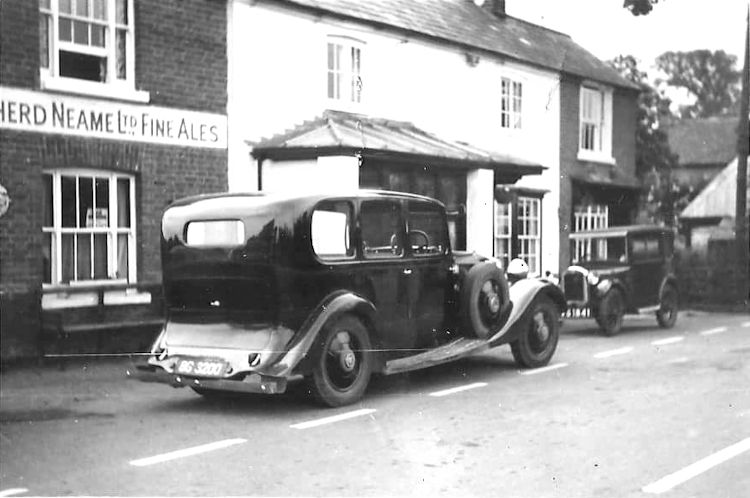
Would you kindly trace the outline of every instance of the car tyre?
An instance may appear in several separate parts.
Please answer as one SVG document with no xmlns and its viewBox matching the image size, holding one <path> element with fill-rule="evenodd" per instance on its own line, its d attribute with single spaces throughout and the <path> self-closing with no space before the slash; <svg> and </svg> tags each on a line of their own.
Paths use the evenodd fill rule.
<svg viewBox="0 0 750 498">
<path fill-rule="evenodd" d="M 363 396 L 371 377 L 373 358 L 368 331 L 359 319 L 349 314 L 345 314 L 328 322 L 320 332 L 317 343 L 312 351 L 312 373 L 305 378 L 309 389 L 317 402 L 330 407 L 338 407 L 356 402 Z"/>
<path fill-rule="evenodd" d="M 676 323 L 678 312 L 678 293 L 676 288 L 672 285 L 666 285 L 661 294 L 660 303 L 660 308 L 656 313 L 657 322 L 661 328 L 672 328 Z"/>
<path fill-rule="evenodd" d="M 624 313 L 625 311 L 625 301 L 622 292 L 616 288 L 612 288 L 601 300 L 597 317 L 597 322 L 600 327 L 601 333 L 606 336 L 613 336 L 619 333 L 622 327 Z"/>
<path fill-rule="evenodd" d="M 473 266 L 468 272 L 464 280 L 460 294 L 460 300 L 461 318 L 464 332 L 468 335 L 472 335 L 480 339 L 487 339 L 501 328 L 507 318 L 507 313 L 504 312 L 509 301 L 509 289 L 507 281 L 501 270 L 492 262 L 484 262 Z"/>
<path fill-rule="evenodd" d="M 531 311 L 526 319 L 522 335 L 510 343 L 512 354 L 518 366 L 526 368 L 537 368 L 547 365 L 551 359 L 557 347 L 560 331 L 560 312 L 556 304 L 545 296 L 538 296 L 532 305 Z"/>
</svg>

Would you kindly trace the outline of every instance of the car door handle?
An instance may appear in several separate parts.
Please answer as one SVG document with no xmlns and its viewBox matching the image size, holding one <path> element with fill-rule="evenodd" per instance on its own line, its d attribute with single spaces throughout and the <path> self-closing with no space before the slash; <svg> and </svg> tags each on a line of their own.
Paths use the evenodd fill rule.
<svg viewBox="0 0 750 498">
<path fill-rule="evenodd" d="M 411 275 L 412 273 L 412 269 L 406 268 L 408 269 L 404 269 L 403 272 L 404 275 Z"/>
</svg>

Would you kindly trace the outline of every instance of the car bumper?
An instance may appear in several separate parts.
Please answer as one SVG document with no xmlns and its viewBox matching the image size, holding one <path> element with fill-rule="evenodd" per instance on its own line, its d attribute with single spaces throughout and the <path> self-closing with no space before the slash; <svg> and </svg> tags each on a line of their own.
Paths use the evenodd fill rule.
<svg viewBox="0 0 750 498">
<path fill-rule="evenodd" d="M 161 368 L 150 365 L 133 365 L 126 373 L 128 378 L 145 382 L 165 383 L 174 387 L 191 387 L 231 392 L 247 393 L 279 394 L 286 391 L 287 381 L 286 377 L 273 377 L 250 372 L 242 379 L 226 379 L 198 378 L 170 373 Z"/>
</svg>

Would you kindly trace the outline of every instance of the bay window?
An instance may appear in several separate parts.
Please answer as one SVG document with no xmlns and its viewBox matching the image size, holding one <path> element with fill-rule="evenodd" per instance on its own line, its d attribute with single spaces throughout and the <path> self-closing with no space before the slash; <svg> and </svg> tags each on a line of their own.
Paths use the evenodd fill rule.
<svg viewBox="0 0 750 498">
<path fill-rule="evenodd" d="M 44 195 L 43 251 L 44 257 L 44 283 L 51 285 L 68 285 L 105 283 L 109 282 L 126 283 L 134 282 L 136 278 L 135 201 L 135 179 L 130 175 L 99 171 L 77 170 L 54 170 L 43 173 Z"/>
</svg>

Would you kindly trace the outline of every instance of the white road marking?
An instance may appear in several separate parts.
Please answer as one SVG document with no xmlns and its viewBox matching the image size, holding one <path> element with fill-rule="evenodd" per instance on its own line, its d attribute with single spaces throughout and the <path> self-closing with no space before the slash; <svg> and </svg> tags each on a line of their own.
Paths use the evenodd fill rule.
<svg viewBox="0 0 750 498">
<path fill-rule="evenodd" d="M 723 449 L 678 471 L 664 477 L 642 488 L 645 493 L 660 494 L 665 492 L 730 459 L 750 450 L 750 437 Z"/>
<path fill-rule="evenodd" d="M 688 357 L 679 357 L 666 362 L 669 364 L 681 364 L 686 363 L 690 361 Z"/>
<path fill-rule="evenodd" d="M 429 396 L 438 397 L 446 396 L 455 393 L 477 388 L 483 387 L 488 384 L 484 382 L 478 382 L 471 384 L 457 387 L 430 393 Z"/>
<path fill-rule="evenodd" d="M 306 429 L 341 421 L 373 413 L 377 410 L 373 409 L 361 409 L 354 411 L 310 421 L 294 424 L 290 426 L 290 428 L 299 429 Z"/>
<path fill-rule="evenodd" d="M 669 337 L 664 339 L 658 340 L 651 342 L 652 345 L 656 346 L 660 346 L 680 342 L 684 340 L 684 336 L 672 336 L 674 337 Z"/>
<path fill-rule="evenodd" d="M 206 444 L 194 447 L 178 450 L 163 454 L 136 460 L 129 462 L 132 466 L 145 466 L 172 460 L 185 457 L 216 450 L 247 442 L 247 439 L 237 438 L 235 439 L 229 439 Z"/>
<path fill-rule="evenodd" d="M 523 375 L 532 375 L 546 372 L 566 367 L 568 366 L 568 363 L 558 363 L 544 367 L 528 370 L 521 371 L 520 373 Z"/>
<path fill-rule="evenodd" d="M 634 350 L 634 347 L 624 347 L 622 348 L 605 351 L 598 353 L 594 354 L 594 358 L 600 359 L 607 358 L 613 356 L 628 354 Z"/>
<path fill-rule="evenodd" d="M 727 331 L 727 327 L 719 327 L 711 329 L 700 332 L 700 335 L 705 336 L 707 336 L 722 333 Z"/>
<path fill-rule="evenodd" d="M 750 328 L 750 321 L 746 322 L 745 322 L 740 325 L 745 328 Z"/>
<path fill-rule="evenodd" d="M 0 491 L 0 497 L 5 497 L 14 496 L 20 494 L 27 493 L 29 489 L 25 488 L 11 488 L 4 490 Z"/>
</svg>

